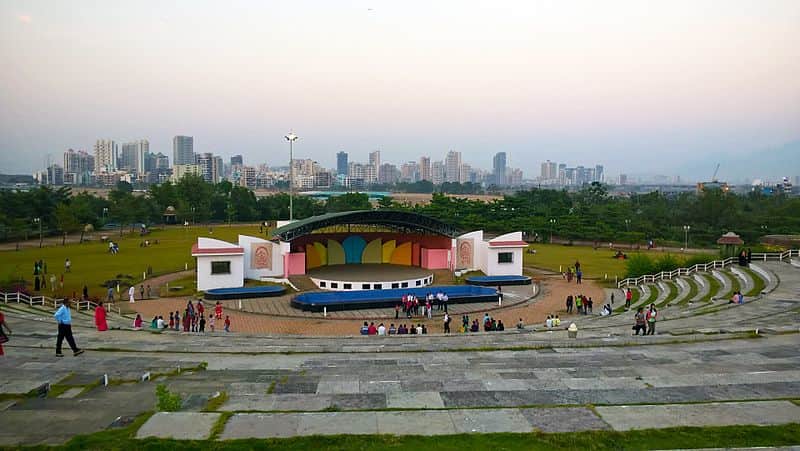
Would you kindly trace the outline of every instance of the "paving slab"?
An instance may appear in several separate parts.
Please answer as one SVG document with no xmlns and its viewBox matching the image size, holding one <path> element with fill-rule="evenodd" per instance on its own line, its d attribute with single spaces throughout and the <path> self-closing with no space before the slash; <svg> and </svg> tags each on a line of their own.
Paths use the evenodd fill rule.
<svg viewBox="0 0 800 451">
<path fill-rule="evenodd" d="M 388 393 L 386 396 L 387 407 L 392 408 L 407 408 L 411 409 L 416 408 L 425 409 L 444 408 L 444 402 L 438 392 L 403 392 L 401 393 Z"/>
<path fill-rule="evenodd" d="M 554 432 L 573 432 L 589 430 L 605 430 L 610 429 L 609 425 L 588 408 L 538 408 L 536 409 L 521 409 L 522 415 L 529 421 L 533 428 L 549 433 Z"/>
<path fill-rule="evenodd" d="M 378 434 L 377 417 L 375 412 L 326 412 L 324 413 L 307 413 L 299 414 L 300 421 L 298 429 L 298 435 L 327 435 L 350 434 Z"/>
<path fill-rule="evenodd" d="M 517 432 L 523 433 L 532 431 L 532 427 L 530 423 L 522 413 L 517 409 L 489 409 L 485 410 L 473 409 L 467 409 L 465 410 L 451 410 L 449 412 L 457 433 L 469 433 L 473 432 L 482 433 Z"/>
<path fill-rule="evenodd" d="M 277 395 L 272 395 L 273 401 L 272 410 L 285 411 L 318 411 L 331 407 L 332 399 L 331 395 L 301 394 L 279 394 Z"/>
<path fill-rule="evenodd" d="M 141 426 L 136 435 L 136 438 L 142 438 L 151 437 L 171 439 L 187 440 L 208 439 L 212 428 L 222 414 L 216 413 L 184 412 L 158 412 L 151 417 Z"/>
<path fill-rule="evenodd" d="M 246 413 L 242 414 L 236 414 L 230 417 L 220 437 L 222 440 L 254 438 L 292 437 L 296 435 L 299 427 L 300 419 L 300 414 L 277 414 Z"/>
<path fill-rule="evenodd" d="M 751 402 L 742 402 L 694 404 L 650 405 L 596 407 L 596 410 L 603 420 L 616 430 L 625 430 L 690 426 L 766 425 L 783 424 L 795 422 L 800 418 L 800 407 L 788 401 L 755 401 Z"/>
<path fill-rule="evenodd" d="M 377 417 L 378 433 L 383 434 L 406 435 L 441 435 L 454 434 L 457 432 L 449 411 L 417 411 L 415 412 L 376 412 Z"/>
<path fill-rule="evenodd" d="M 74 387 L 67 390 L 57 397 L 60 398 L 65 398 L 67 399 L 74 398 L 83 392 L 84 388 L 82 387 Z"/>
<path fill-rule="evenodd" d="M 350 394 L 359 393 L 359 380 L 349 380 L 338 378 L 323 378 L 319 383 L 317 387 L 317 394 Z"/>
</svg>

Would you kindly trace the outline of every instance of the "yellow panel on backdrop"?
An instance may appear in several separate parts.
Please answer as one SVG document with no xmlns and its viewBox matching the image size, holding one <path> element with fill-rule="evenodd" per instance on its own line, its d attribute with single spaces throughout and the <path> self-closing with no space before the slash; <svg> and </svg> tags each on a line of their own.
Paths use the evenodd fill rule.
<svg viewBox="0 0 800 451">
<path fill-rule="evenodd" d="M 327 256 L 327 250 L 323 244 L 319 242 L 315 242 L 314 247 L 318 254 L 320 261 L 320 266 L 326 266 L 328 261 Z"/>
<path fill-rule="evenodd" d="M 382 263 L 391 263 L 391 258 L 394 251 L 396 247 L 396 240 L 392 240 L 385 242 L 382 246 Z"/>
<path fill-rule="evenodd" d="M 312 269 L 321 266 L 320 257 L 315 248 L 312 244 L 306 244 L 306 269 Z"/>
<path fill-rule="evenodd" d="M 338 265 L 345 264 L 345 252 L 343 246 L 338 242 L 334 240 L 328 240 L 327 255 L 327 261 L 328 265 Z"/>
<path fill-rule="evenodd" d="M 362 253 L 362 263 L 365 264 L 371 263 L 376 264 L 380 264 L 382 261 L 382 252 L 381 239 L 379 238 L 368 243 L 363 252 Z"/>
<path fill-rule="evenodd" d="M 412 242 L 408 242 L 396 247 L 392 255 L 391 262 L 393 264 L 404 265 L 411 266 L 412 246 Z"/>
</svg>

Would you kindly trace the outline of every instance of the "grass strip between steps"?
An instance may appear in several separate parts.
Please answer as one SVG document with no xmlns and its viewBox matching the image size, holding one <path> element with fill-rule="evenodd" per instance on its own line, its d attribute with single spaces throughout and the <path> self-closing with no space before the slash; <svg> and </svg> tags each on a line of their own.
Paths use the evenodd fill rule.
<svg viewBox="0 0 800 451">
<path fill-rule="evenodd" d="M 679 305 L 687 305 L 690 300 L 694 299 L 697 295 L 699 289 L 696 281 L 695 281 L 691 276 L 683 280 L 688 284 L 689 290 L 687 296 L 679 302 Z"/>
<path fill-rule="evenodd" d="M 740 268 L 743 272 L 749 275 L 753 282 L 753 288 L 748 292 L 743 294 L 746 296 L 758 296 L 763 292 L 766 287 L 766 283 L 762 276 L 757 272 L 751 269 L 747 268 Z"/>
<path fill-rule="evenodd" d="M 670 281 L 665 283 L 668 289 L 668 294 L 664 300 L 656 306 L 659 309 L 663 308 L 666 305 L 673 301 L 677 296 L 678 290 L 675 282 Z"/>
<path fill-rule="evenodd" d="M 772 447 L 795 445 L 800 441 L 800 424 L 764 426 L 741 425 L 718 427 L 684 427 L 623 431 L 593 431 L 562 433 L 544 433 L 536 430 L 526 433 L 459 434 L 436 436 L 355 435 L 307 436 L 278 439 L 247 439 L 220 441 L 214 440 L 176 440 L 149 438 L 140 440 L 134 438 L 137 431 L 154 413 L 148 412 L 141 415 L 127 427 L 102 431 L 94 434 L 77 436 L 63 445 L 46 449 L 51 450 L 99 450 L 158 449 L 185 450 L 248 450 L 252 449 L 289 451 L 318 449 L 333 450 L 364 450 L 368 449 L 399 450 L 410 449 L 440 451 L 445 450 L 462 451 L 466 449 L 543 450 L 563 449 L 570 450 L 598 450 L 615 449 L 638 450 L 650 449 Z M 214 438 L 218 437 L 229 417 L 224 414 L 214 428 Z"/>
</svg>

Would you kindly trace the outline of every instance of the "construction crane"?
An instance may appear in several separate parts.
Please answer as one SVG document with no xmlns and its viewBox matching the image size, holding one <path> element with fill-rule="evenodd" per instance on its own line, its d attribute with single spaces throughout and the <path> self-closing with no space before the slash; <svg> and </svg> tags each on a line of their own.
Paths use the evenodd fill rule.
<svg viewBox="0 0 800 451">
<path fill-rule="evenodd" d="M 717 163 L 716 167 L 711 179 L 714 183 L 718 182 L 717 178 L 717 174 L 720 167 L 720 163 Z"/>
</svg>

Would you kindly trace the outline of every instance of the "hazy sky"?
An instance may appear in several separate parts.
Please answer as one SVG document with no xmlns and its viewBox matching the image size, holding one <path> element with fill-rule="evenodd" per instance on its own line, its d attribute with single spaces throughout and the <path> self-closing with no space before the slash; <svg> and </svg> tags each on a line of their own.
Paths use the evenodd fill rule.
<svg viewBox="0 0 800 451">
<path fill-rule="evenodd" d="M 571 163 L 605 163 L 609 171 L 669 173 L 681 160 L 716 153 L 746 153 L 800 139 L 800 0 L 641 1 L 296 1 L 0 1 L 0 172 L 28 172 L 41 167 L 48 153 L 58 162 L 67 147 L 88 149 L 99 138 L 150 140 L 152 150 L 172 155 L 171 137 L 179 133 L 195 136 L 195 151 L 244 155 L 246 163 L 286 164 L 288 150 L 282 136 L 291 128 L 302 138 L 296 143 L 296 157 L 311 157 L 332 168 L 337 150 L 349 151 L 351 160 L 367 160 L 368 151 L 380 148 L 384 159 L 398 163 L 424 154 L 440 160 L 450 148 L 463 152 L 465 162 L 489 168 L 493 152 L 507 151 L 510 165 L 524 168 L 526 176 L 538 175 L 540 162 L 547 159 Z"/>
</svg>

